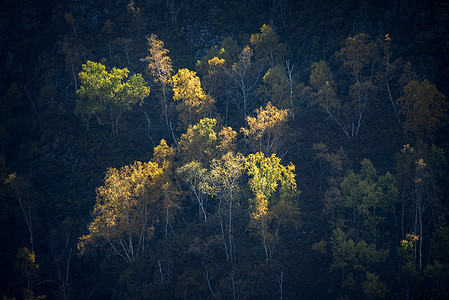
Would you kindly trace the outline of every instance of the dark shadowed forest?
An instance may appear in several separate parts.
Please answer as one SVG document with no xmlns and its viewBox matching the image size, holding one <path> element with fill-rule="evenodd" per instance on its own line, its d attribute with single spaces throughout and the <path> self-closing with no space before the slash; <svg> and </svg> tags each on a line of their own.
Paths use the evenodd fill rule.
<svg viewBox="0 0 449 300">
<path fill-rule="evenodd" d="M 449 2 L 442 0 L 246 0 L 1 0 L 0 11 L 0 298 L 16 299 L 449 299 L 449 100 Z"/>
</svg>

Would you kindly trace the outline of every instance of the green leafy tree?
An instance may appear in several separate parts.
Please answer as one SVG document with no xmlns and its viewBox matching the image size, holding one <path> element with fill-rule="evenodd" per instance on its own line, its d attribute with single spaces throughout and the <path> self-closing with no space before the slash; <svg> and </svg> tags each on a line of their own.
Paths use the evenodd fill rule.
<svg viewBox="0 0 449 300">
<path fill-rule="evenodd" d="M 387 291 L 385 284 L 379 280 L 379 276 L 370 271 L 376 263 L 384 262 L 388 255 L 388 250 L 381 249 L 377 250 L 373 243 L 369 244 L 362 240 L 358 242 L 348 237 L 342 229 L 337 227 L 333 232 L 329 242 L 323 241 L 315 244 L 311 249 L 319 251 L 323 254 L 330 254 L 332 257 L 332 262 L 329 269 L 330 272 L 335 273 L 338 284 L 335 290 L 336 296 L 350 298 L 363 292 L 366 296 L 371 297 L 376 299 L 384 297 Z"/>
<path fill-rule="evenodd" d="M 305 95 L 306 90 L 303 84 L 297 84 L 292 77 L 292 74 L 294 65 L 290 66 L 290 62 L 286 60 L 286 66 L 278 64 L 272 68 L 270 68 L 262 78 L 263 84 L 258 90 L 259 95 L 267 102 L 272 102 L 277 107 L 284 109 L 290 109 L 294 122 L 295 120 L 295 111 L 298 106 L 298 100 Z"/>
<path fill-rule="evenodd" d="M 251 199 L 251 218 L 254 226 L 259 231 L 265 252 L 266 260 L 269 261 L 273 256 L 277 244 L 279 240 L 279 228 L 282 223 L 297 220 L 297 210 L 294 203 L 291 198 L 296 190 L 295 174 L 294 173 L 295 167 L 292 163 L 284 167 L 280 162 L 280 158 L 274 154 L 267 158 L 261 151 L 247 156 L 245 165 L 249 179 L 249 186 L 255 198 Z M 275 191 L 279 191 L 278 197 L 274 197 Z"/>
<path fill-rule="evenodd" d="M 320 190 L 325 190 L 323 202 L 324 200 L 323 214 L 331 216 L 331 222 L 336 222 L 337 215 L 336 214 L 336 209 L 341 199 L 341 185 L 346 175 L 346 165 L 349 165 L 347 155 L 342 147 L 336 152 L 330 152 L 326 144 L 322 143 L 312 145 L 316 153 L 315 158 L 319 163 L 319 167 L 322 178 L 320 181 Z"/>
<path fill-rule="evenodd" d="M 271 26 L 264 24 L 260 29 L 260 33 L 256 33 L 251 35 L 250 42 L 253 49 L 254 49 L 256 58 L 261 64 L 270 66 L 268 68 L 272 68 L 279 63 L 283 63 L 283 59 L 286 51 L 286 45 L 279 42 L 279 38 L 278 36 Z"/>
<path fill-rule="evenodd" d="M 140 74 L 134 74 L 127 80 L 129 72 L 127 68 L 121 69 L 113 68 L 110 72 L 106 71 L 105 66 L 100 63 L 89 61 L 83 65 L 83 72 L 79 73 L 81 85 L 77 93 L 80 98 L 77 102 L 75 113 L 81 116 L 87 123 L 94 116 L 101 125 L 110 124 L 113 134 L 118 136 L 119 122 L 124 112 L 130 110 L 135 103 L 142 103 L 143 99 L 149 95 L 150 89 Z"/>
<path fill-rule="evenodd" d="M 362 236 L 366 240 L 372 241 L 377 247 L 379 233 L 377 227 L 384 219 L 383 215 L 387 212 L 392 211 L 395 204 L 398 200 L 399 195 L 395 179 L 390 173 L 386 173 L 386 175 L 378 177 L 377 172 L 370 160 L 364 159 L 361 163 L 361 169 L 360 174 L 349 173 L 345 178 L 341 184 L 342 200 L 340 208 L 347 212 L 345 219 L 350 220 L 351 226 L 348 231 L 352 237 Z"/>
<path fill-rule="evenodd" d="M 198 203 L 199 213 L 199 218 L 204 220 L 206 223 L 208 219 L 207 207 L 208 209 L 208 199 L 207 192 L 208 190 L 207 169 L 203 168 L 200 162 L 196 161 L 191 161 L 178 169 L 177 172 L 179 174 L 183 181 L 187 183 L 190 190 Z"/>
<path fill-rule="evenodd" d="M 207 164 L 215 154 L 215 150 L 218 142 L 216 128 L 217 119 L 204 118 L 199 121 L 199 123 L 189 127 L 186 133 L 181 136 L 181 140 L 179 146 L 182 159 L 185 162 L 196 160 Z"/>
</svg>

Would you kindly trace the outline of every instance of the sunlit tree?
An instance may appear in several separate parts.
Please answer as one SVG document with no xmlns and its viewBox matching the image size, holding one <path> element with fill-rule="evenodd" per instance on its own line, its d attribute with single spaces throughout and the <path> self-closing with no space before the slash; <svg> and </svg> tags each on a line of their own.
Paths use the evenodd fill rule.
<svg viewBox="0 0 449 300">
<path fill-rule="evenodd" d="M 173 87 L 173 99 L 179 102 L 177 108 L 180 120 L 186 128 L 190 125 L 195 124 L 202 118 L 210 116 L 214 106 L 214 101 L 210 96 L 206 95 L 201 86 L 201 82 L 196 73 L 187 69 L 180 69 L 177 74 L 172 77 Z"/>
<path fill-rule="evenodd" d="M 209 175 L 208 193 L 218 198 L 218 205 L 217 212 L 219 217 L 222 240 L 226 255 L 227 261 L 234 265 L 236 261 L 236 254 L 234 220 L 235 211 L 239 208 L 240 204 L 239 199 L 239 193 L 240 189 L 239 184 L 245 169 L 245 158 L 240 154 L 233 154 L 232 152 L 228 152 L 219 159 L 214 159 L 211 164 Z"/>
<path fill-rule="evenodd" d="M 251 150 L 255 152 L 260 151 L 267 155 L 275 153 L 280 154 L 285 154 L 286 150 L 281 148 L 288 142 L 288 132 L 286 124 L 288 120 L 289 111 L 286 109 L 278 109 L 269 102 L 264 108 L 262 107 L 256 110 L 256 117 L 247 116 L 246 120 L 248 124 L 248 128 L 242 128 L 241 130 L 247 139 L 247 142 L 250 144 Z M 285 153 L 279 153 L 282 149 Z"/>
<path fill-rule="evenodd" d="M 145 250 L 153 235 L 154 225 L 157 215 L 156 201 L 159 197 L 160 188 L 156 183 L 162 171 L 156 163 L 150 162 L 146 163 L 136 162 L 118 169 L 109 168 L 105 177 L 104 185 L 98 188 L 96 203 L 92 214 L 93 220 L 89 226 L 89 232 L 79 239 L 78 248 L 82 254 L 91 245 L 108 244 L 114 252 L 130 263 L 141 253 Z"/>
<path fill-rule="evenodd" d="M 186 133 L 182 135 L 179 144 L 179 148 L 182 159 L 185 162 L 196 160 L 207 164 L 216 154 L 215 152 L 217 145 L 216 119 L 205 118 L 202 119 L 196 124 L 188 128 Z"/>
<path fill-rule="evenodd" d="M 166 125 L 168 129 L 172 129 L 172 127 L 168 117 L 168 96 L 169 88 L 171 85 L 171 81 L 173 69 L 171 60 L 168 55 L 169 51 L 164 46 L 164 42 L 160 40 L 157 35 L 151 34 L 147 39 L 147 48 L 149 55 L 141 60 L 147 62 L 148 62 L 148 70 L 156 83 L 160 85 L 162 90 L 164 113 L 165 117 Z"/>
<path fill-rule="evenodd" d="M 247 156 L 245 165 L 249 179 L 249 186 L 254 196 L 250 201 L 251 205 L 251 218 L 254 226 L 260 234 L 265 252 L 266 260 L 269 261 L 273 256 L 277 244 L 279 240 L 279 228 L 283 222 L 293 222 L 289 225 L 294 225 L 297 221 L 297 209 L 292 197 L 296 189 L 295 173 L 294 175 L 295 166 L 291 164 L 284 166 L 280 163 L 280 158 L 274 154 L 268 157 L 261 152 Z M 277 197 L 273 197 L 276 191 L 280 191 Z"/>
<path fill-rule="evenodd" d="M 179 207 L 180 193 L 178 190 L 177 185 L 173 182 L 174 164 L 174 160 L 176 149 L 168 146 L 165 140 L 163 138 L 158 145 L 154 148 L 152 161 L 157 163 L 158 167 L 164 171 L 161 174 L 158 178 L 158 183 L 160 186 L 162 191 L 160 200 L 165 220 L 165 236 L 167 237 L 169 232 L 174 233 L 172 222 L 173 217 L 177 214 Z"/>
<path fill-rule="evenodd" d="M 134 74 L 127 80 L 129 72 L 127 68 L 121 69 L 113 68 L 109 73 L 103 64 L 90 61 L 83 65 L 83 72 L 79 73 L 81 85 L 77 92 L 80 98 L 77 102 L 75 113 L 81 116 L 87 123 L 91 117 L 95 117 L 100 124 L 110 124 L 113 135 L 118 135 L 119 122 L 124 112 L 130 110 L 132 106 L 143 101 L 150 93 L 150 89 L 140 74 Z"/>
</svg>

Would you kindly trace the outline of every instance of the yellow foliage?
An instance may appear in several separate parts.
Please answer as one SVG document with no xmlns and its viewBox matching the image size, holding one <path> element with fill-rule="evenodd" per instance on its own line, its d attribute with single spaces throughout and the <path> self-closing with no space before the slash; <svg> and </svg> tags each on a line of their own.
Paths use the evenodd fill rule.
<svg viewBox="0 0 449 300">
<path fill-rule="evenodd" d="M 229 151 L 234 151 L 235 149 L 235 141 L 237 136 L 237 132 L 235 131 L 230 127 L 224 127 L 218 134 L 219 140 L 219 144 L 217 145 L 217 149 L 223 153 L 225 153 Z"/>
<path fill-rule="evenodd" d="M 263 151 L 265 154 L 274 153 L 280 148 L 285 141 L 284 139 L 286 132 L 285 124 L 288 120 L 289 110 L 285 109 L 278 109 L 269 102 L 265 108 L 261 107 L 256 110 L 256 117 L 247 116 L 246 120 L 248 124 L 248 128 L 241 128 L 241 132 L 246 136 L 247 141 L 251 146 L 253 151 Z"/>
<path fill-rule="evenodd" d="M 169 147 L 164 139 L 162 139 L 159 145 L 154 148 L 153 159 L 154 163 L 155 162 L 161 167 L 167 162 L 172 161 L 175 154 L 175 149 L 171 147 Z"/>
<path fill-rule="evenodd" d="M 225 59 L 220 59 L 217 57 L 213 57 L 212 59 L 208 60 L 209 68 L 208 73 L 212 74 L 216 72 L 217 72 L 218 69 L 223 67 L 224 63 L 225 63 Z"/>
<path fill-rule="evenodd" d="M 154 80 L 164 86 L 170 84 L 171 78 L 171 74 L 173 70 L 171 60 L 169 56 L 168 57 L 169 50 L 164 48 L 164 42 L 160 40 L 157 35 L 151 33 L 150 37 L 147 37 L 147 42 L 149 54 L 146 58 L 142 59 L 144 61 L 149 62 L 148 67 L 149 72 L 153 76 Z"/>
<path fill-rule="evenodd" d="M 120 242 L 123 237 L 145 237 L 149 240 L 152 231 L 150 226 L 151 212 L 155 201 L 159 196 L 160 192 L 156 185 L 157 180 L 163 171 L 159 168 L 157 164 L 152 162 L 144 163 L 136 161 L 134 164 L 122 167 L 121 169 L 109 168 L 105 177 L 105 184 L 97 189 L 97 198 L 93 213 L 94 219 L 89 226 L 89 233 L 83 236 L 79 239 L 78 248 L 82 254 L 86 246 L 102 238 L 112 245 Z"/>
<path fill-rule="evenodd" d="M 401 247 L 400 251 L 404 257 L 411 259 L 413 251 L 414 248 L 419 239 L 419 235 L 411 234 L 406 234 L 406 235 L 405 239 L 401 240 L 400 243 Z"/>
<path fill-rule="evenodd" d="M 278 189 L 279 183 L 281 186 L 280 193 L 285 195 L 297 189 L 294 172 L 296 167 L 292 164 L 284 166 L 280 163 L 280 158 L 274 154 L 269 157 L 265 157 L 264 153 L 258 152 L 259 153 L 247 155 L 245 166 L 249 176 L 249 186 L 253 193 L 257 197 L 253 200 L 254 216 L 260 217 L 265 215 L 268 210 L 268 201 L 273 193 Z"/>
<path fill-rule="evenodd" d="M 185 127 L 199 121 L 201 117 L 204 117 L 213 110 L 214 100 L 210 97 L 207 96 L 201 87 L 201 82 L 195 71 L 191 71 L 187 69 L 180 69 L 177 74 L 172 77 L 174 98 L 175 101 L 180 101 L 181 103 L 177 105 L 177 109 L 180 115 L 180 119 Z"/>
<path fill-rule="evenodd" d="M 252 215 L 254 219 L 258 220 L 265 216 L 268 211 L 268 204 L 267 197 L 261 193 L 258 193 L 254 202 L 253 209 L 254 210 Z"/>
</svg>

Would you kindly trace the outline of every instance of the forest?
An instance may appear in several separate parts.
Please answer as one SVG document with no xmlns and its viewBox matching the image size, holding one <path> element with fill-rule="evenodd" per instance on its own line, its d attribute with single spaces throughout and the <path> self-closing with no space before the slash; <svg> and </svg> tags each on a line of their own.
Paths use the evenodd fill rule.
<svg viewBox="0 0 449 300">
<path fill-rule="evenodd" d="M 449 100 L 449 2 L 442 0 L 245 0 L 1 0 L 0 13 L 0 298 L 7 299 L 449 299 Z"/>
</svg>

